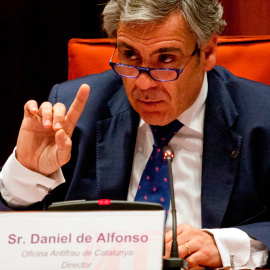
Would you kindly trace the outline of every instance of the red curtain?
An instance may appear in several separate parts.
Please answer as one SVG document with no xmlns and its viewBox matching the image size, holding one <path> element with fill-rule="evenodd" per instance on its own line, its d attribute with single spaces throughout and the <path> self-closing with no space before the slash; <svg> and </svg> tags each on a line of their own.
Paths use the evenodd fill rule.
<svg viewBox="0 0 270 270">
<path fill-rule="evenodd" d="M 221 1 L 224 8 L 224 17 L 227 23 L 227 25 L 222 34 L 225 35 L 270 35 L 270 0 L 224 0 Z"/>
</svg>

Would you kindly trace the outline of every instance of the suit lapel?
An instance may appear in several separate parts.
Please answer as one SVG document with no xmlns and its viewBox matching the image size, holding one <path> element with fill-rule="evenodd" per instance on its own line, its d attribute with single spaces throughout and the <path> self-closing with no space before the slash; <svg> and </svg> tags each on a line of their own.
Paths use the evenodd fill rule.
<svg viewBox="0 0 270 270">
<path fill-rule="evenodd" d="M 237 120 L 238 114 L 225 85 L 215 72 L 215 71 L 208 72 L 208 80 L 209 84 L 208 91 L 208 96 L 206 102 L 206 106 L 204 132 L 204 148 L 203 153 L 202 176 L 202 224 L 204 228 L 218 228 L 222 226 L 222 222 L 227 208 L 232 191 L 237 172 L 242 141 L 242 137 L 233 131 L 233 125 Z"/>
<path fill-rule="evenodd" d="M 98 190 L 105 198 L 126 200 L 133 160 L 134 151 L 136 140 L 139 117 L 137 113 L 133 110 L 126 96 L 124 87 L 122 86 L 120 90 L 114 95 L 108 103 L 112 117 L 104 120 L 98 121 L 97 126 L 97 182 L 99 186 Z"/>
</svg>

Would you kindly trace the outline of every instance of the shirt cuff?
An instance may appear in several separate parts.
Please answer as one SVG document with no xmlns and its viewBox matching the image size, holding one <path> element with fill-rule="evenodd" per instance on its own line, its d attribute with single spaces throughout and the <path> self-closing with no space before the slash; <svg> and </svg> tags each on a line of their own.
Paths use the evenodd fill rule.
<svg viewBox="0 0 270 270">
<path fill-rule="evenodd" d="M 39 201 L 42 201 L 49 191 L 55 188 L 59 185 L 65 182 L 65 180 L 61 170 L 60 169 L 48 177 L 44 176 L 40 174 L 27 169 L 18 162 L 15 156 L 16 147 L 12 154 L 8 159 L 3 168 L 1 174 L 2 183 L 2 187 L 1 192 L 3 197 L 7 202 L 15 199 L 15 201 L 25 201 L 26 204 L 32 204 Z"/>
<path fill-rule="evenodd" d="M 204 229 L 204 231 L 211 234 L 214 238 L 218 247 L 223 264 L 223 268 L 238 269 L 253 269 L 267 265 L 269 251 L 265 245 L 261 242 L 248 236 L 245 232 L 239 229 L 235 228 L 224 228 L 222 229 Z"/>
<path fill-rule="evenodd" d="M 225 228 L 221 229 L 206 229 L 202 230 L 212 234 L 214 238 L 220 254 L 223 265 L 223 269 L 228 267 L 234 269 L 234 268 L 241 269 L 241 267 L 246 266 L 250 258 L 251 251 L 250 240 L 249 236 L 241 230 L 236 228 Z"/>
</svg>

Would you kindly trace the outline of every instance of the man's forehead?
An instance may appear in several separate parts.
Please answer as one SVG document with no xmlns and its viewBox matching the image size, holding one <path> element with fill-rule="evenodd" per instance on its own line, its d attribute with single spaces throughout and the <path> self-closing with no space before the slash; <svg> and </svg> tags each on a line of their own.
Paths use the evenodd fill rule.
<svg viewBox="0 0 270 270">
<path fill-rule="evenodd" d="M 168 46 L 164 45 L 164 47 L 161 47 L 153 51 L 151 54 L 165 53 L 172 52 L 178 52 L 182 53 L 182 51 L 179 47 L 175 46 Z M 125 42 L 121 41 L 117 43 L 118 50 L 119 49 L 123 48 L 125 49 L 129 49 L 135 51 L 136 51 L 136 48 L 133 46 Z"/>
<path fill-rule="evenodd" d="M 159 43 L 163 38 L 164 42 L 172 40 L 178 40 L 182 41 L 186 39 L 193 39 L 193 35 L 184 18 L 182 14 L 174 13 L 167 18 L 163 21 L 147 22 L 139 23 L 141 22 L 132 22 L 126 23 L 120 22 L 118 27 L 117 36 L 117 42 L 119 39 L 123 40 L 129 39 L 137 42 L 150 43 L 157 41 Z"/>
<path fill-rule="evenodd" d="M 134 51 L 139 54 L 143 52 L 150 56 L 151 55 L 165 53 L 172 53 L 170 52 L 178 53 L 182 55 L 185 55 L 189 53 L 190 49 L 194 47 L 196 42 L 194 39 L 194 35 L 188 30 L 184 26 L 180 27 L 169 28 L 164 25 L 160 28 L 155 26 L 151 31 L 145 31 L 150 28 L 142 28 L 142 26 L 134 26 L 134 28 L 128 28 L 126 24 L 122 24 L 118 29 L 117 42 L 117 47 L 120 49 L 129 49 Z"/>
</svg>

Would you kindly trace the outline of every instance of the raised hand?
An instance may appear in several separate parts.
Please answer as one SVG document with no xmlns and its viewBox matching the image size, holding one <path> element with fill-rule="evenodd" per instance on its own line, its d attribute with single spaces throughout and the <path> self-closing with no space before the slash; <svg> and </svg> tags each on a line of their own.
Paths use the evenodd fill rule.
<svg viewBox="0 0 270 270">
<path fill-rule="evenodd" d="M 62 103 L 58 103 L 53 106 L 49 102 L 45 102 L 38 108 L 37 102 L 33 100 L 28 101 L 25 105 L 24 110 L 24 116 L 17 141 L 16 156 L 17 160 L 25 167 L 31 170 L 46 176 L 51 174 L 56 171 L 70 160 L 72 143 L 71 138 L 73 132 L 76 124 L 83 110 L 89 95 L 90 88 L 87 84 L 82 84 L 70 108 L 66 115 L 66 108 Z"/>
<path fill-rule="evenodd" d="M 179 258 L 185 258 L 188 263 L 190 268 L 197 266 L 203 266 L 217 268 L 222 266 L 221 258 L 213 236 L 205 232 L 191 226 L 187 224 L 182 224 L 177 227 L 177 235 Z M 170 231 L 165 234 L 165 258 L 169 258 L 170 254 L 172 238 L 172 231 Z"/>
</svg>

